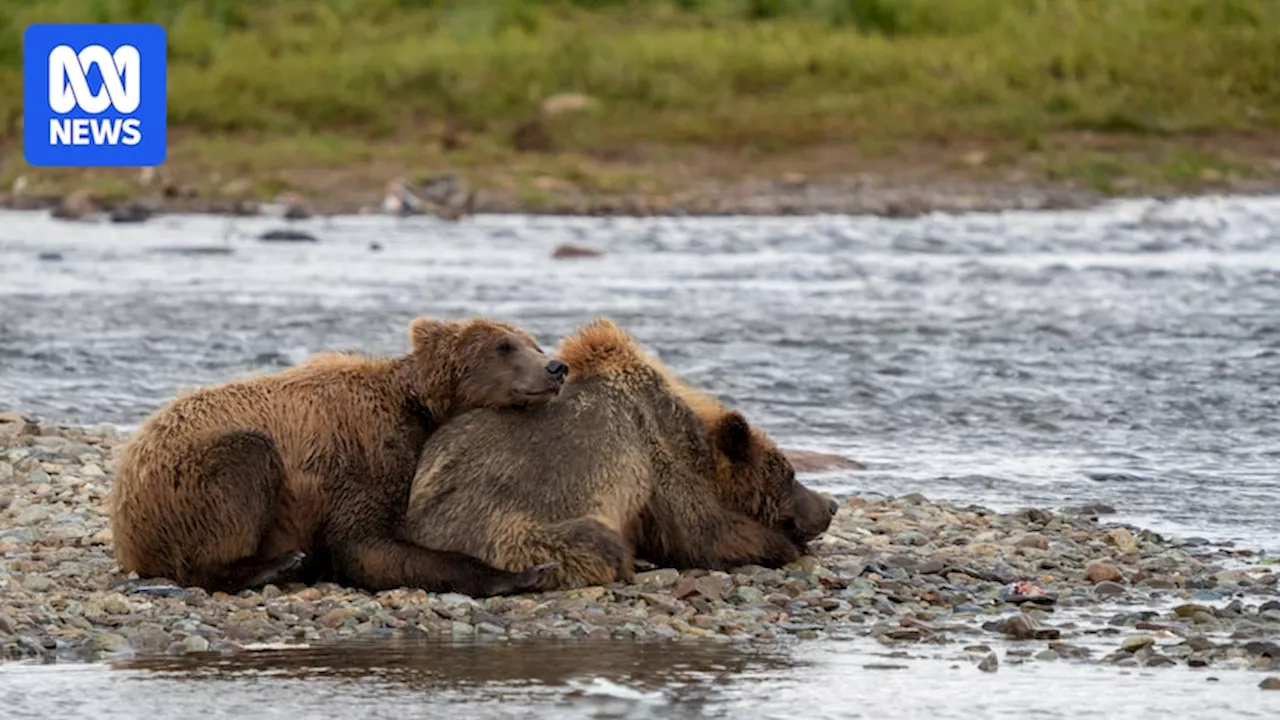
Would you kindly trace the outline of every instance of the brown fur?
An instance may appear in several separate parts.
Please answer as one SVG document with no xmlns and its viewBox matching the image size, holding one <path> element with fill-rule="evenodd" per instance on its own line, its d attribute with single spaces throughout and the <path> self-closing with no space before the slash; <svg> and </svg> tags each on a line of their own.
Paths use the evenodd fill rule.
<svg viewBox="0 0 1280 720">
<path fill-rule="evenodd" d="M 468 556 L 427 550 L 395 536 L 422 443 L 439 425 L 455 415 L 477 408 L 530 407 L 545 403 L 560 390 L 566 367 L 547 357 L 531 336 L 512 325 L 484 319 L 443 322 L 420 316 L 410 324 L 411 353 L 392 359 L 326 352 L 283 372 L 229 382 L 180 396 L 147 420 L 121 455 L 110 499 L 115 555 L 122 569 L 147 577 L 165 577 L 184 584 L 231 591 L 258 585 L 297 570 L 304 556 L 311 570 L 324 577 L 372 589 L 412 586 L 485 595 L 527 589 L 540 583 L 546 569 L 500 571 Z"/>
<path fill-rule="evenodd" d="M 798 557 L 808 541 L 828 528 L 835 502 L 796 483 L 792 466 L 766 434 L 750 427 L 743 416 L 683 383 L 654 358 L 643 353 L 628 334 L 609 320 L 596 320 L 565 341 L 557 355 L 571 366 L 569 378 L 556 400 L 526 413 L 480 410 L 458 417 L 426 443 L 412 488 L 403 533 L 414 542 L 471 554 L 501 568 L 523 567 L 530 563 L 558 562 L 552 586 L 562 588 L 631 579 L 636 556 L 670 567 L 726 569 L 752 562 L 775 567 Z"/>
</svg>

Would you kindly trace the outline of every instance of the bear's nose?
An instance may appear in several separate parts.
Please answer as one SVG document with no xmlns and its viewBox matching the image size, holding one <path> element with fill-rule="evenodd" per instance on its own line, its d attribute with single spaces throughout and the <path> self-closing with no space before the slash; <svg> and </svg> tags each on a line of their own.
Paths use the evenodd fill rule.
<svg viewBox="0 0 1280 720">
<path fill-rule="evenodd" d="M 835 515 L 839 508 L 839 503 L 834 499 L 830 499 L 828 505 L 828 510 L 831 515 Z"/>
<path fill-rule="evenodd" d="M 551 360 L 546 366 L 546 371 L 550 374 L 557 377 L 562 378 L 568 374 L 569 366 L 564 362 L 557 360 Z"/>
</svg>

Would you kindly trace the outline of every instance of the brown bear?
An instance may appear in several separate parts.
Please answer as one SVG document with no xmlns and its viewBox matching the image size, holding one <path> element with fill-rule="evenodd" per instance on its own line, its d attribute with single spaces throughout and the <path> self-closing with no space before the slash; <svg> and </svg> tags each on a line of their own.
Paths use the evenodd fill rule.
<svg viewBox="0 0 1280 720">
<path fill-rule="evenodd" d="M 373 590 L 405 586 L 483 596 L 537 589 L 547 578 L 548 567 L 498 569 L 464 554 L 426 549 L 396 536 L 421 447 L 432 432 L 452 417 L 476 408 L 526 408 L 546 403 L 560 391 L 568 371 L 565 363 L 548 357 L 529 334 L 512 325 L 487 319 L 442 321 L 420 316 L 409 324 L 411 351 L 400 357 L 369 357 L 327 352 L 280 373 L 233 381 L 179 396 L 147 420 L 129 442 L 118 463 L 109 502 L 116 559 L 124 571 L 227 592 L 298 578 L 303 562 L 316 576 Z"/>
<path fill-rule="evenodd" d="M 684 384 L 613 322 L 600 318 L 564 341 L 557 355 L 570 366 L 569 377 L 557 399 L 526 412 L 481 409 L 457 417 L 426 442 L 413 483 L 402 535 L 416 543 L 469 554 L 506 570 L 555 561 L 550 587 L 560 589 L 633 579 L 635 557 L 678 568 L 726 569 L 752 563 L 775 567 L 799 557 L 808 542 L 826 530 L 837 507 L 835 500 L 799 485 L 790 462 L 766 434 L 750 426 L 742 415 Z"/>
</svg>

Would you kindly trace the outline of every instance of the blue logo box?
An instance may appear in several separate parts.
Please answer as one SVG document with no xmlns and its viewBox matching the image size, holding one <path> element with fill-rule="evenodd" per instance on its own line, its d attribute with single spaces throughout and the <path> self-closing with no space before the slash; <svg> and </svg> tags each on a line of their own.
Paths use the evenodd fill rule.
<svg viewBox="0 0 1280 720">
<path fill-rule="evenodd" d="M 29 165 L 41 167 L 141 167 L 161 165 L 167 156 L 167 40 L 164 28 L 157 24 L 32 24 L 24 33 L 24 156 Z"/>
</svg>

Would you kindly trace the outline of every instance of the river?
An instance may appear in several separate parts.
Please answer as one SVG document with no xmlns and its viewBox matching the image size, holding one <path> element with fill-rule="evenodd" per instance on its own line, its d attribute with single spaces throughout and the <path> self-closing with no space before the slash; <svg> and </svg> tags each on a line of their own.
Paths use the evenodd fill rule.
<svg viewBox="0 0 1280 720">
<path fill-rule="evenodd" d="M 1280 198 L 1211 197 L 1170 202 L 1124 201 L 1085 211 L 926 216 L 907 219 L 863 217 L 626 219 L 486 216 L 451 224 L 431 218 L 339 217 L 291 223 L 318 236 L 319 243 L 263 243 L 254 238 L 283 220 L 169 215 L 142 225 L 64 223 L 33 213 L 0 213 L 0 405 L 68 423 L 134 425 L 180 388 L 289 365 L 322 348 L 402 353 L 411 316 L 491 315 L 522 324 L 549 346 L 597 313 L 616 319 L 685 377 L 735 405 L 787 447 L 838 452 L 863 462 L 867 469 L 809 476 L 806 482 L 834 493 L 922 494 L 997 507 L 1112 504 L 1122 519 L 1164 532 L 1280 549 Z M 1046 712 L 1032 688 L 1047 682 L 1076 697 L 1080 715 L 1099 707 L 1093 684 L 1113 681 L 1117 671 L 1090 667 L 1016 670 L 991 679 L 918 668 L 866 673 L 839 649 L 820 645 L 777 661 L 735 659 L 726 680 L 694 682 L 692 693 L 728 713 L 889 718 L 893 706 L 945 718 Z M 278 684 L 264 668 L 218 669 L 9 670 L 5 682 L 72 688 L 107 702 L 124 691 L 184 696 L 180 682 L 229 683 L 250 703 L 256 692 L 284 693 L 294 708 L 332 698 L 333 707 L 358 707 L 360 693 L 406 698 L 385 716 L 434 715 L 471 681 L 486 689 L 476 713 L 501 714 L 500 697 L 555 709 L 569 691 L 541 677 L 561 666 L 494 669 L 490 659 L 445 653 L 470 669 L 467 682 L 422 668 L 346 676 L 341 655 L 320 655 L 311 669 L 290 669 Z M 673 717 L 675 659 L 617 648 L 564 661 L 593 669 L 609 702 Z M 1193 695 L 1257 681 L 1224 677 L 1215 685 L 1155 672 L 1140 697 L 1174 715 Z M 661 666 L 637 686 L 610 685 L 627 664 Z M 604 257 L 555 260 L 551 252 L 565 242 L 598 248 Z M 968 705 L 910 705 L 922 682 L 931 686 L 920 698 L 969 695 Z"/>
</svg>

